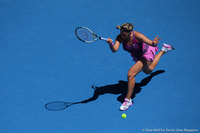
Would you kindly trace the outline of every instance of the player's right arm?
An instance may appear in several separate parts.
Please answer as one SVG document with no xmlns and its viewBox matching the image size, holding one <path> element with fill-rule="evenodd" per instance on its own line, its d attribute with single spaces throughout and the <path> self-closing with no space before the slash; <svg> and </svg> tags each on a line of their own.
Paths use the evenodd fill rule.
<svg viewBox="0 0 200 133">
<path fill-rule="evenodd" d="M 115 44 L 112 46 L 110 46 L 111 51 L 114 53 L 118 50 L 120 45 L 122 41 L 122 39 L 121 35 L 118 35 L 116 38 Z M 112 44 L 112 42 L 113 44 L 112 39 L 108 38 L 107 43 Z"/>
</svg>

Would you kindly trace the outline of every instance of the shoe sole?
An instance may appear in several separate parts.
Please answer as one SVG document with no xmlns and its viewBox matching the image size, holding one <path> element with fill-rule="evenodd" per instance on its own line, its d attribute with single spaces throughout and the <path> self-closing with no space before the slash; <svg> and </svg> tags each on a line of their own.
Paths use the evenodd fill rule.
<svg viewBox="0 0 200 133">
<path fill-rule="evenodd" d="M 169 45 L 171 47 L 172 50 L 175 50 L 175 48 L 173 46 L 169 44 L 166 44 L 166 45 L 164 44 L 165 46 L 164 47 L 168 48 L 166 45 Z"/>
<path fill-rule="evenodd" d="M 171 45 L 170 45 L 173 51 L 174 50 L 176 49 Z"/>
</svg>

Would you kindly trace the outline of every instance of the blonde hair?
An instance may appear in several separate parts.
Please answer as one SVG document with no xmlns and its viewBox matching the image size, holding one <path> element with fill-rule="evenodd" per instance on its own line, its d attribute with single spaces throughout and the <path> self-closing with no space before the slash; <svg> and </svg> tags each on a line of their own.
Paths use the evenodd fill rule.
<svg viewBox="0 0 200 133">
<path fill-rule="evenodd" d="M 125 23 L 120 26 L 118 24 L 116 28 L 122 30 L 120 31 L 128 32 L 132 31 L 134 27 L 132 23 Z"/>
</svg>

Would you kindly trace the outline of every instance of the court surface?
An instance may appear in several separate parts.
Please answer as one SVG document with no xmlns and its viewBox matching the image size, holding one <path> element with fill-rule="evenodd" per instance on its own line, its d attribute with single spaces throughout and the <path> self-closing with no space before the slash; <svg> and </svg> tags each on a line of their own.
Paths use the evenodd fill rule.
<svg viewBox="0 0 200 133">
<path fill-rule="evenodd" d="M 200 94 L 198 82 L 199 82 L 199 53 L 200 47 L 199 43 L 200 29 L 200 1 L 198 0 L 128 0 L 124 1 L 116 0 L 43 0 L 0 0 L 0 113 L 0 132 L 3 133 L 114 133 L 130 132 L 134 133 L 151 132 L 178 132 L 178 128 L 184 132 L 189 132 L 189 129 L 194 129 L 193 132 L 200 132 Z M 119 34 L 119 30 L 115 28 L 117 24 L 121 24 L 127 22 L 134 23 L 135 30 L 142 33 L 152 40 L 157 34 L 162 38 L 161 43 L 157 44 L 160 50 L 163 43 L 168 43 L 174 46 L 176 50 L 164 55 L 151 75 L 141 73 L 136 76 L 136 87 L 133 96 L 132 96 L 134 103 L 129 109 L 123 112 L 118 110 L 125 96 L 127 81 L 127 73 L 129 69 L 134 63 L 129 53 L 125 52 L 121 46 L 117 53 L 112 53 L 109 48 L 108 44 L 103 41 L 97 41 L 91 44 L 85 44 L 77 39 L 74 32 L 75 28 L 79 26 L 84 26 L 89 28 L 101 36 L 114 39 Z M 45 108 L 45 104 L 54 101 L 60 101 L 78 103 L 60 111 L 50 111 Z M 121 113 L 127 113 L 127 119 L 121 118 Z"/>
</svg>

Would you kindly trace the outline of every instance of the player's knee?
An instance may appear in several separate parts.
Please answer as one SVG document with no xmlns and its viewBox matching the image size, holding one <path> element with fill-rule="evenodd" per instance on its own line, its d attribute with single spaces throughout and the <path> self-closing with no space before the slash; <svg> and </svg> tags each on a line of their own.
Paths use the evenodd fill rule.
<svg viewBox="0 0 200 133">
<path fill-rule="evenodd" d="M 128 72 L 127 78 L 130 79 L 134 79 L 136 75 L 136 73 L 132 72 Z"/>
</svg>

